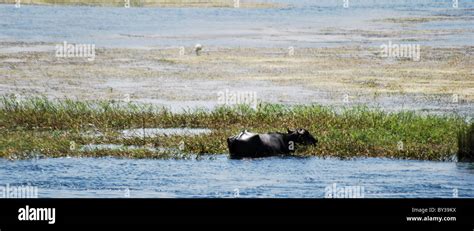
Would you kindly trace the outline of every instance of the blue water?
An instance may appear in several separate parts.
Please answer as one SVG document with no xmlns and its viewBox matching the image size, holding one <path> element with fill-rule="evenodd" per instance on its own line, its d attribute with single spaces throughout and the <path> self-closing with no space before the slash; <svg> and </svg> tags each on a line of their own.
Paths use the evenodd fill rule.
<svg viewBox="0 0 474 231">
<path fill-rule="evenodd" d="M 301 0 L 285 1 L 275 1 L 289 4 L 286 8 L 265 9 L 197 8 L 145 8 L 44 6 L 30 6 L 26 5 L 16 8 L 12 5 L 0 5 L 0 41 L 50 42 L 59 43 L 66 41 L 73 43 L 92 43 L 98 46 L 116 47 L 181 46 L 192 46 L 198 42 L 210 46 L 277 47 L 313 47 L 347 45 L 380 45 L 380 38 L 363 35 L 351 36 L 340 32 L 355 31 L 396 32 L 392 40 L 412 39 L 414 35 L 404 32 L 408 30 L 440 30 L 444 32 L 435 36 L 422 36 L 417 38 L 422 45 L 443 46 L 456 46 L 471 45 L 474 34 L 474 26 L 472 22 L 474 1 L 459 1 L 458 9 L 452 8 L 452 0 L 438 1 L 416 0 L 411 1 L 403 0 L 394 1 L 386 0 L 350 0 L 349 8 L 344 8 L 341 0 L 336 1 L 330 0 L 317 1 Z M 374 21 L 386 18 L 415 17 L 435 16 L 437 15 L 457 15 L 471 18 L 471 20 L 451 20 L 435 21 L 404 26 L 397 24 Z"/>
<path fill-rule="evenodd" d="M 395 1 L 385 0 L 350 0 L 350 8 L 342 8 L 342 1 L 291 0 L 288 7 L 282 9 L 166 8 L 128 8 L 49 6 L 26 6 L 0 5 L 0 42 L 49 42 L 90 43 L 106 47 L 191 46 L 199 42 L 207 46 L 280 47 L 310 47 L 352 45 L 379 45 L 383 41 L 376 37 L 345 35 L 341 32 L 357 31 L 396 32 L 397 36 L 383 39 L 394 41 L 411 38 L 405 30 L 443 30 L 444 34 L 414 38 L 423 45 L 444 46 L 472 46 L 474 27 L 472 20 L 453 20 L 435 21 L 404 26 L 397 24 L 376 21 L 385 18 L 418 17 L 442 15 L 458 15 L 473 18 L 474 1 L 459 1 L 459 9 L 451 8 L 452 1 L 404 0 Z M 363 186 L 365 197 L 463 197 L 474 197 L 474 165 L 462 163 L 379 159 L 364 159 L 348 160 L 309 158 L 270 158 L 250 160 L 229 160 L 225 155 L 199 160 L 138 160 L 107 158 L 54 158 L 10 161 L 0 158 L 0 187 L 7 185 L 14 186 L 29 185 L 38 187 L 39 197 L 126 197 L 128 193 L 132 197 L 233 197 L 237 195 L 241 197 L 325 197 L 326 187 L 336 184 L 341 187 Z"/>
<path fill-rule="evenodd" d="M 247 160 L 232 160 L 223 155 L 212 157 L 205 157 L 200 160 L 152 160 L 148 159 L 138 160 L 107 158 L 54 158 L 12 161 L 0 159 L 0 187 L 8 184 L 12 186 L 29 185 L 38 187 L 38 197 L 127 197 L 127 191 L 130 197 L 228 197 L 311 198 L 321 198 L 325 196 L 326 187 L 334 184 L 338 187 L 355 186 L 363 186 L 365 198 L 407 197 L 412 198 L 431 198 L 435 197 L 452 198 L 456 192 L 458 197 L 474 197 L 474 164 L 462 163 L 383 159 L 375 158 L 348 160 L 312 158 L 284 158 L 278 157 Z"/>
</svg>

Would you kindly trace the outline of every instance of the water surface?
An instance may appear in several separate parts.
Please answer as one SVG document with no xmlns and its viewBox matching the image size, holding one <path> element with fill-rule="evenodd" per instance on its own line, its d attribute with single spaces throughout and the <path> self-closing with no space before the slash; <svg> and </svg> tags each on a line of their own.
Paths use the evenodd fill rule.
<svg viewBox="0 0 474 231">
<path fill-rule="evenodd" d="M 253 47 L 322 47 L 352 45 L 377 46 L 388 41 L 413 41 L 422 45 L 455 47 L 467 45 L 472 46 L 474 31 L 472 20 L 438 20 L 406 25 L 384 22 L 385 18 L 424 17 L 442 16 L 451 17 L 474 17 L 474 1 L 459 1 L 459 8 L 453 9 L 451 0 L 440 1 L 418 0 L 409 1 L 371 0 L 350 0 L 349 8 L 342 7 L 342 1 L 279 0 L 274 2 L 287 2 L 289 7 L 274 9 L 183 8 L 134 8 L 47 6 L 33 6 L 23 5 L 18 9 L 11 5 L 0 4 L 0 42 L 4 42 L 91 43 L 99 47 L 166 47 L 193 46 L 198 42 L 206 46 Z M 11 161 L 0 158 L 0 186 L 29 184 L 38 187 L 39 197 L 164 197 L 276 197 L 280 198 L 297 197 L 322 198 L 325 194 L 325 188 L 334 184 L 342 187 L 363 186 L 365 197 L 462 197 L 474 197 L 474 165 L 462 163 L 380 159 L 375 158 L 347 160 L 312 158 L 271 158 L 248 160 L 231 160 L 223 155 L 196 160 L 146 160 L 103 158 L 53 158 Z M 0 53 L 22 51 L 22 47 L 0 47 Z M 54 49 L 53 45 L 43 45 L 33 49 Z M 379 35 L 392 31 L 393 36 L 385 37 Z M 409 30 L 421 32 L 415 35 L 405 32 Z M 468 103 L 466 111 L 471 111 L 472 105 Z M 400 97 L 401 105 L 407 100 Z"/>
<path fill-rule="evenodd" d="M 282 47 L 294 46 L 299 47 L 312 47 L 350 45 L 379 45 L 386 40 L 416 40 L 423 45 L 440 46 L 453 46 L 472 45 L 474 27 L 471 20 L 455 18 L 409 24 L 387 23 L 380 20 L 389 18 L 448 16 L 474 17 L 474 2 L 460 0 L 458 8 L 453 8 L 451 0 L 440 1 L 418 0 L 408 1 L 374 0 L 351 0 L 348 8 L 343 8 L 343 1 L 276 0 L 271 2 L 284 3 L 288 5 L 284 8 L 254 9 L 212 8 L 141 8 L 66 6 L 39 6 L 23 5 L 19 8 L 9 5 L 0 5 L 0 41 L 50 42 L 59 43 L 66 41 L 70 43 L 92 43 L 98 46 L 117 47 L 135 47 L 164 46 L 168 47 L 191 46 L 198 42 L 207 46 Z M 414 37 L 410 30 L 428 31 L 426 35 L 420 34 Z M 394 32 L 394 36 L 386 37 L 376 33 Z M 363 31 L 374 31 L 375 35 L 368 35 Z M 439 30 L 435 37 L 429 30 Z"/>
<path fill-rule="evenodd" d="M 169 197 L 190 198 L 226 197 L 305 198 L 321 198 L 325 196 L 327 186 L 335 184 L 339 187 L 354 186 L 363 186 L 365 198 L 384 198 L 388 197 L 415 198 L 431 198 L 436 197 L 451 198 L 456 194 L 460 197 L 474 197 L 474 165 L 465 163 L 385 159 L 373 158 L 349 160 L 310 158 L 286 158 L 276 157 L 259 159 L 237 160 L 228 159 L 224 154 L 195 160 L 168 160 L 97 158 L 53 158 L 11 161 L 4 159 L 0 160 L 0 186 L 9 185 L 29 185 L 38 187 L 38 197 L 127 197 Z"/>
</svg>

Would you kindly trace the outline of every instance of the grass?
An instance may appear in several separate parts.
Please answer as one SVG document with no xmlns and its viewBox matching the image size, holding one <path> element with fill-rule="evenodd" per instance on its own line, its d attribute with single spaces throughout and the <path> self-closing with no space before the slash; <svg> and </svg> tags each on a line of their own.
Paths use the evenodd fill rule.
<svg viewBox="0 0 474 231">
<path fill-rule="evenodd" d="M 42 156 L 52 157 L 71 156 L 111 156 L 135 158 L 159 158 L 176 157 L 176 151 L 154 152 L 145 147 L 162 147 L 174 150 L 184 143 L 181 156 L 228 153 L 226 145 L 226 137 L 239 133 L 243 128 L 255 132 L 284 131 L 288 128 L 302 127 L 307 129 L 319 139 L 319 144 L 315 147 L 300 147 L 294 155 L 348 158 L 357 157 L 381 157 L 429 160 L 451 160 L 458 150 L 458 134 L 468 129 L 468 125 L 462 118 L 455 116 L 420 115 L 413 112 L 386 113 L 379 110 L 360 107 L 337 110 L 333 108 L 314 105 L 287 106 L 275 104 L 259 104 L 256 111 L 242 104 L 232 107 L 220 107 L 210 111 L 196 109 L 179 113 L 173 113 L 166 109 L 147 105 L 108 101 L 74 101 L 69 99 L 51 100 L 41 97 L 18 99 L 13 96 L 3 96 L 0 102 L 0 157 L 14 159 Z M 169 136 L 126 138 L 120 136 L 120 129 L 143 128 L 169 128 L 174 127 L 209 128 L 213 131 L 208 134 L 192 136 L 183 136 L 175 135 Z M 82 151 L 80 147 L 87 144 L 118 144 L 143 146 L 139 149 Z M 102 132 L 102 136 L 89 136 L 84 134 L 93 132 Z"/>
</svg>

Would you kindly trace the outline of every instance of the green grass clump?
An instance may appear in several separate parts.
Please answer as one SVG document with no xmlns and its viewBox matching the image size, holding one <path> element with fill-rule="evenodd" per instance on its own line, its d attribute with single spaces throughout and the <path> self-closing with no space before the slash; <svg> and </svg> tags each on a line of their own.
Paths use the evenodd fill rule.
<svg viewBox="0 0 474 231">
<path fill-rule="evenodd" d="M 80 151 L 80 147 L 87 144 L 116 144 L 168 148 L 175 151 L 183 143 L 180 152 L 186 154 L 218 154 L 227 153 L 226 138 L 245 129 L 255 132 L 284 132 L 288 128 L 302 127 L 307 129 L 320 140 L 316 147 L 300 147 L 295 154 L 303 156 L 332 156 L 341 158 L 364 157 L 380 157 L 434 160 L 450 160 L 458 151 L 458 134 L 468 129 L 468 125 L 462 118 L 455 116 L 420 115 L 413 112 L 405 112 L 389 113 L 364 107 L 347 108 L 342 110 L 316 105 L 287 106 L 276 104 L 259 104 L 256 110 L 244 105 L 238 105 L 234 107 L 219 107 L 211 111 L 195 109 L 179 113 L 174 113 L 166 109 L 148 105 L 108 101 L 74 101 L 69 99 L 53 100 L 41 97 L 18 99 L 12 96 L 4 96 L 0 101 L 0 157 L 11 158 L 26 158 L 35 153 L 50 157 L 67 156 L 114 156 L 134 158 L 160 158 L 169 157 L 177 153 L 164 152 L 156 153 L 148 149 Z M 181 128 L 179 127 L 200 128 L 210 128 L 212 133 L 190 136 L 173 135 L 169 136 L 123 138 L 119 131 L 123 129 L 144 128 Z M 100 136 L 88 136 L 89 133 L 100 133 Z M 77 148 L 71 148 L 71 144 L 77 145 Z"/>
</svg>

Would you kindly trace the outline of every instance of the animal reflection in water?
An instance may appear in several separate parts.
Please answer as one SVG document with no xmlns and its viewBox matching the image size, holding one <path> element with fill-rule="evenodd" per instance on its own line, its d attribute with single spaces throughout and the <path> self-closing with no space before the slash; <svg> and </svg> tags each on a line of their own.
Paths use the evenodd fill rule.
<svg viewBox="0 0 474 231">
<path fill-rule="evenodd" d="M 259 157 L 263 157 L 289 154 L 295 151 L 296 145 L 317 145 L 318 140 L 310 134 L 310 132 L 304 129 L 301 128 L 293 130 L 288 129 L 288 133 L 281 133 L 277 132 L 260 134 L 248 132 L 247 130 L 241 131 L 238 135 L 229 137 L 227 140 L 228 147 L 231 158 L 244 158 L 248 157 L 252 158 Z"/>
</svg>

